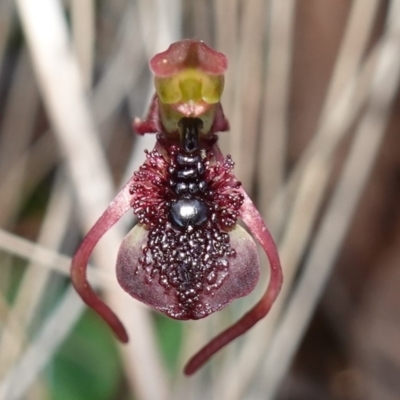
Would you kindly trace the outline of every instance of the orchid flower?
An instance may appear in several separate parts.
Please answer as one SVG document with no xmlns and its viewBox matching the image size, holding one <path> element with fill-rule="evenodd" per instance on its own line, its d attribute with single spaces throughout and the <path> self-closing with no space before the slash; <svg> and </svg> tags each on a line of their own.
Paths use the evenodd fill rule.
<svg viewBox="0 0 400 400">
<path fill-rule="evenodd" d="M 83 240 L 72 261 L 71 272 L 72 283 L 84 302 L 98 313 L 108 324 L 122 342 L 128 342 L 126 330 L 116 315 L 94 292 L 87 280 L 86 273 L 89 257 L 97 241 L 131 208 L 139 222 L 124 238 L 117 257 L 116 270 L 119 284 L 131 296 L 172 318 L 182 320 L 203 318 L 224 308 L 235 299 L 250 294 L 259 280 L 260 262 L 253 236 L 266 252 L 270 265 L 270 280 L 263 297 L 247 314 L 212 340 L 189 361 L 184 371 L 188 375 L 193 374 L 217 351 L 247 331 L 268 313 L 278 294 L 282 283 L 282 273 L 276 246 L 261 216 L 245 191 L 232 172 L 234 164 L 230 156 L 224 157 L 218 147 L 216 133 L 230 129 L 220 102 L 228 60 L 223 54 L 213 50 L 201 41 L 184 40 L 173 44 L 165 51 L 153 57 L 150 63 L 156 90 L 147 116 L 143 121 L 135 118 L 134 127 L 139 134 L 157 133 L 157 141 L 154 149 L 146 154 L 146 161 L 117 195 Z M 237 223 L 239 218 L 246 225 L 250 234 Z"/>
</svg>

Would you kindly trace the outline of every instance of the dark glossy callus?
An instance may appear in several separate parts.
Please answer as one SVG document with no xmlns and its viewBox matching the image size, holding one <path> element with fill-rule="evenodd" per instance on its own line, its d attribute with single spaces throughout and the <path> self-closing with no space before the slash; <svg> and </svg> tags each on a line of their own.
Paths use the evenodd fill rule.
<svg viewBox="0 0 400 400">
<path fill-rule="evenodd" d="M 179 229 L 186 228 L 190 225 L 196 227 L 203 225 L 208 219 L 209 215 L 209 209 L 208 205 L 204 202 L 194 198 L 183 198 L 172 204 L 169 215 L 170 217 L 170 221 L 174 227 Z"/>
<path fill-rule="evenodd" d="M 210 208 L 203 198 L 203 194 L 208 184 L 204 180 L 205 165 L 200 153 L 199 142 L 199 131 L 202 126 L 202 121 L 197 118 L 182 118 L 179 124 L 181 132 L 181 145 L 174 159 L 175 164 L 170 170 L 171 175 L 170 182 L 171 187 L 177 198 L 173 200 L 169 210 L 169 220 L 174 228 L 181 230 L 185 230 L 190 226 L 194 228 L 202 226 L 208 220 L 210 213 Z"/>
</svg>

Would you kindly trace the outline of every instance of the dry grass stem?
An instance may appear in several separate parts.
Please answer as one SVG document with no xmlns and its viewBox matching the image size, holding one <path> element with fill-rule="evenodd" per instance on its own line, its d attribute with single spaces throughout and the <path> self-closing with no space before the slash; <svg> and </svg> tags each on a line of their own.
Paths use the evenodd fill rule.
<svg viewBox="0 0 400 400">
<path fill-rule="evenodd" d="M 38 93 L 31 68 L 26 51 L 22 51 L 18 61 L 17 69 L 15 75 L 14 81 L 4 115 L 4 119 L 1 131 L 0 142 L 0 182 L 4 181 L 5 176 L 9 170 L 9 166 L 14 164 L 24 150 L 28 147 L 33 131 L 33 127 L 38 107 Z M 0 194 L 0 226 L 5 226 L 15 218 L 16 210 L 20 203 L 20 198 L 26 164 L 18 169 L 19 174 L 14 173 L 13 178 L 3 190 Z"/>
<path fill-rule="evenodd" d="M 95 28 L 95 4 L 94 0 L 71 0 L 70 6 L 71 10 L 72 28 L 72 33 L 79 66 L 81 71 L 81 77 L 85 88 L 89 89 L 92 81 L 94 54 Z"/>
<path fill-rule="evenodd" d="M 23 184 L 23 188 L 26 196 L 29 196 L 38 185 L 43 178 L 49 173 L 59 160 L 54 137 L 48 131 L 35 142 L 35 143 L 28 147 L 14 159 L 5 172 L 4 180 L 0 181 L 0 194 L 11 192 L 15 189 L 14 186 L 15 182 L 19 182 L 21 177 L 25 177 Z M 29 175 L 29 179 L 26 179 L 25 171 Z M 6 198 L 10 195 L 8 194 Z"/>
<path fill-rule="evenodd" d="M 364 106 L 369 93 L 369 88 L 372 78 L 380 48 L 380 43 L 378 42 L 366 58 L 359 72 L 350 78 L 336 104 L 332 107 L 331 111 L 321 122 L 320 126 L 307 147 L 287 180 L 276 195 L 268 213 L 268 218 L 277 218 L 273 215 L 280 215 L 278 210 L 279 206 L 284 200 L 293 202 L 296 195 L 296 191 L 309 163 L 319 152 L 324 153 L 331 158 L 340 142 L 345 136 L 356 119 Z M 283 216 L 278 225 L 283 227 L 285 223 L 285 216 Z"/>
<path fill-rule="evenodd" d="M 361 61 L 364 55 L 368 41 L 371 37 L 371 33 L 376 19 L 376 14 L 379 4 L 379 0 L 356 0 L 352 4 L 344 36 L 336 59 L 335 66 L 321 113 L 320 121 L 326 119 L 334 106 L 345 89 L 350 79 L 356 74 L 360 67 Z"/>
<path fill-rule="evenodd" d="M 217 0 L 214 2 L 216 25 L 216 48 L 227 56 L 229 63 L 229 67 L 226 74 L 223 101 L 224 110 L 228 118 L 232 119 L 235 97 L 235 83 L 237 72 L 237 64 L 233 60 L 237 60 L 239 47 L 237 45 L 239 38 L 238 32 L 239 10 L 239 4 L 238 0 L 233 0 L 228 3 L 224 0 Z M 229 150 L 230 136 L 231 135 L 221 134 L 219 139 L 221 148 L 228 151 Z"/>
<path fill-rule="evenodd" d="M 45 102 L 59 141 L 65 153 L 68 169 L 75 188 L 80 209 L 83 228 L 87 231 L 105 208 L 112 195 L 112 183 L 109 171 L 96 135 L 86 99 L 76 60 L 70 50 L 68 40 L 67 29 L 61 8 L 52 0 L 42 0 L 34 5 L 30 1 L 19 0 L 17 3 L 25 32 L 29 40 L 29 45 Z M 137 365 L 132 367 L 138 398 L 145 399 L 164 398 L 166 391 L 161 364 L 154 352 L 155 345 L 150 322 L 136 305 L 132 305 L 132 312 L 142 322 L 135 327 L 135 339 L 126 347 L 130 354 L 130 362 Z M 100 246 L 95 255 L 97 263 L 103 269 L 107 270 L 112 263 L 110 257 L 114 255 L 122 238 L 122 233 L 115 230 L 108 235 L 107 245 Z M 160 383 L 156 386 L 147 385 L 150 376 Z M 41 23 L 42 17 L 51 22 L 45 26 Z M 155 357 L 147 357 L 143 354 L 153 354 Z M 117 307 L 121 310 L 121 305 L 118 301 Z M 128 330 L 133 324 L 128 322 Z"/>
<path fill-rule="evenodd" d="M 85 306 L 72 287 L 69 287 L 65 295 L 51 315 L 44 324 L 40 332 L 25 350 L 22 356 L 14 367 L 8 371 L 6 375 L 0 382 L 0 398 L 10 400 L 18 400 L 23 396 L 33 383 L 41 371 L 51 359 L 60 344 L 68 334 L 84 310 Z"/>
<path fill-rule="evenodd" d="M 43 267 L 49 269 L 62 275 L 69 276 L 69 271 L 71 263 L 71 257 L 67 256 L 46 248 L 28 240 L 0 229 L 0 249 L 11 255 L 24 259 L 35 264 L 38 268 Z M 110 287 L 114 278 L 113 275 L 104 272 L 89 265 L 88 269 L 90 281 L 92 282 L 95 287 Z"/>
<path fill-rule="evenodd" d="M 42 298 L 46 293 L 45 289 L 50 275 L 51 270 L 40 269 L 32 264 L 28 264 L 12 307 L 11 312 L 13 317 L 17 318 L 24 332 L 28 332 L 30 325 L 36 314 Z M 68 222 L 72 205 L 69 196 L 65 195 L 64 190 L 69 190 L 62 188 L 64 177 L 60 176 L 56 183 L 37 242 L 38 244 L 52 248 L 57 251 L 68 227 Z M 23 337 L 15 338 L 12 331 L 12 326 L 7 319 L 3 330 L 5 334 L 0 342 L 0 364 L 3 368 L 7 369 L 13 364 L 21 352 L 23 344 Z M 49 263 L 55 263 L 50 258 Z"/>
<path fill-rule="evenodd" d="M 117 285 L 114 268 L 116 253 L 124 236 L 137 220 L 130 211 L 99 241 L 87 270 L 89 281 L 126 325 L 131 343 L 118 347 L 123 358 L 108 361 L 120 364 L 125 377 L 116 376 L 114 395 L 142 400 L 252 399 L 303 398 L 311 399 L 347 397 L 343 382 L 354 390 L 354 397 L 370 400 L 375 393 L 397 399 L 394 388 L 384 385 L 388 368 L 379 366 L 377 373 L 360 364 L 367 359 L 375 369 L 382 354 L 395 365 L 396 322 L 387 314 L 374 320 L 378 305 L 383 309 L 385 287 L 375 276 L 390 278 L 386 251 L 392 250 L 391 262 L 395 263 L 398 220 L 394 204 L 398 203 L 395 147 L 397 114 L 389 114 L 399 91 L 400 61 L 400 1 L 358 0 L 347 2 L 256 0 L 247 1 L 115 0 L 108 2 L 89 0 L 0 0 L 0 399 L 10 400 L 50 398 L 62 380 L 56 372 L 63 354 L 56 351 L 66 338 L 75 341 L 74 327 L 86 307 L 65 280 L 69 273 L 71 258 L 60 252 L 71 253 L 120 188 L 145 161 L 145 150 L 153 149 L 157 135 L 129 137 L 131 118 L 145 116 L 155 88 L 148 62 L 153 55 L 185 37 L 201 39 L 227 56 L 229 61 L 222 104 L 232 130 L 219 134 L 219 145 L 235 162 L 234 173 L 252 195 L 278 243 L 285 279 L 282 292 L 267 318 L 213 358 L 211 363 L 189 380 L 171 367 L 177 362 L 180 369 L 194 351 L 241 316 L 254 303 L 269 280 L 267 262 L 262 254 L 262 278 L 254 293 L 204 320 L 185 322 L 183 327 L 154 318 L 148 307 L 132 299 Z M 308 359 L 317 352 L 306 347 L 313 335 L 326 343 L 325 358 L 338 361 L 322 378 L 309 371 Z M 319 313 L 315 312 L 336 263 L 337 269 Z M 364 351 L 369 342 L 364 327 L 374 327 L 369 334 L 378 342 L 372 350 Z M 365 395 L 365 379 L 377 390 Z M 380 161 L 371 173 L 384 137 Z M 339 343 L 337 353 L 328 346 L 334 339 Z M 390 115 L 393 119 L 385 139 L 384 132 Z M 51 379 L 42 371 L 55 366 Z M 57 300 L 49 312 L 47 306 L 53 295 Z M 355 309 L 356 295 L 360 297 L 361 311 Z M 110 365 L 99 365 L 94 375 Z M 373 223 L 365 216 L 372 209 Z M 376 255 L 378 270 L 370 259 Z M 177 345 L 180 354 L 171 354 Z M 290 367 L 296 355 L 296 368 Z M 363 257 L 371 263 L 363 266 Z"/>
<path fill-rule="evenodd" d="M 262 388 L 262 392 L 267 395 L 266 399 L 272 399 L 293 357 L 294 353 L 307 326 L 331 271 L 352 220 L 353 215 L 361 196 L 373 166 L 384 135 L 385 129 L 400 79 L 400 1 L 392 0 L 390 6 L 390 11 L 385 33 L 382 42 L 382 47 L 375 73 L 368 103 L 365 113 L 359 125 L 341 176 L 319 229 L 314 240 L 310 253 L 306 260 L 304 270 L 291 298 L 288 308 L 274 336 L 261 373 L 264 378 Z"/>
<path fill-rule="evenodd" d="M 269 45 L 267 57 L 267 68 L 264 87 L 265 96 L 260 133 L 258 154 L 259 154 L 261 176 L 258 178 L 261 182 L 259 198 L 260 210 L 265 218 L 273 197 L 284 183 L 287 133 L 288 113 L 293 45 L 293 31 L 296 2 L 292 1 L 282 2 L 278 0 L 272 0 L 270 4 L 269 21 L 269 27 L 267 35 Z M 284 213 L 284 205 L 282 201 L 278 206 L 273 218 L 267 220 L 272 233 L 279 232 L 275 222 L 277 213 Z"/>
<path fill-rule="evenodd" d="M 306 154 L 300 161 L 299 165 L 304 165 L 300 172 L 296 170 L 292 173 L 298 175 L 300 181 L 296 188 L 285 226 L 285 231 L 279 245 L 281 258 L 285 271 L 285 283 L 279 298 L 267 320 L 261 323 L 249 336 L 251 335 L 235 366 L 225 372 L 220 394 L 227 399 L 238 399 L 249 384 L 266 350 L 269 346 L 269 339 L 272 333 L 284 306 L 286 297 L 290 294 L 293 280 L 308 242 L 325 193 L 333 163 L 332 157 L 340 139 L 346 133 L 365 101 L 371 79 L 371 73 L 376 61 L 376 53 L 372 52 L 360 74 L 355 69 L 349 80 L 331 113 L 327 115 L 307 149 Z M 278 202 L 274 201 L 272 205 L 274 211 L 276 211 Z M 232 379 L 238 374 L 242 379 Z M 227 386 L 228 381 L 235 382 Z M 278 226 L 281 221 L 276 221 Z M 279 194 L 282 202 L 282 194 Z"/>
<path fill-rule="evenodd" d="M 0 3 L 0 65 L 3 65 L 4 55 L 11 30 L 12 24 L 14 20 L 14 6 L 12 0 L 2 0 Z"/>
<path fill-rule="evenodd" d="M 99 82 L 94 89 L 92 95 L 92 106 L 95 118 L 98 124 L 104 124 L 118 109 L 121 103 L 127 96 L 133 88 L 138 77 L 145 65 L 145 60 L 141 66 L 138 60 L 144 59 L 143 49 L 140 41 L 141 37 L 136 33 L 139 27 L 136 7 L 129 2 L 124 12 L 122 21 L 120 23 L 120 31 L 115 44 L 116 49 L 110 60 L 105 68 L 105 71 Z"/>
<path fill-rule="evenodd" d="M 236 58 L 230 61 L 236 64 L 234 80 L 235 84 L 234 93 L 235 102 L 227 114 L 230 118 L 231 128 L 229 133 L 230 145 L 228 151 L 236 162 L 235 173 L 244 186 L 248 191 L 252 187 L 255 165 L 256 142 L 260 112 L 260 100 L 262 91 L 261 80 L 263 72 L 262 68 L 263 52 L 265 33 L 265 25 L 266 3 L 262 0 L 251 0 L 242 4 L 243 9 L 240 15 L 240 29 L 239 46 Z"/>
</svg>

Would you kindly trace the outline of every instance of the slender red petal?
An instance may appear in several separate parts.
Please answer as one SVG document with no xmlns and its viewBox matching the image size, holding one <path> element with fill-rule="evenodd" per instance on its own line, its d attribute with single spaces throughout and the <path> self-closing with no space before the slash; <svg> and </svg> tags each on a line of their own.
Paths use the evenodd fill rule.
<svg viewBox="0 0 400 400">
<path fill-rule="evenodd" d="M 279 293 L 283 280 L 282 270 L 276 246 L 271 235 L 258 211 L 246 192 L 242 189 L 244 197 L 244 202 L 241 212 L 241 218 L 248 227 L 253 236 L 258 240 L 266 253 L 270 264 L 270 280 L 267 288 L 263 296 L 257 304 L 237 322 L 214 338 L 190 359 L 183 370 L 186 375 L 192 375 L 219 350 L 247 331 L 263 318 L 267 315 Z M 217 158 L 221 158 L 221 154 L 217 146 L 215 150 Z"/>
<path fill-rule="evenodd" d="M 129 181 L 117 195 L 106 210 L 88 233 L 73 258 L 71 266 L 71 275 L 72 283 L 78 293 L 86 304 L 97 312 L 111 328 L 122 342 L 126 343 L 129 339 L 126 331 L 123 325 L 119 319 L 114 313 L 95 293 L 87 280 L 86 274 L 88 261 L 94 247 L 102 236 L 131 208 L 130 202 L 131 198 L 129 191 L 132 182 Z"/>
</svg>

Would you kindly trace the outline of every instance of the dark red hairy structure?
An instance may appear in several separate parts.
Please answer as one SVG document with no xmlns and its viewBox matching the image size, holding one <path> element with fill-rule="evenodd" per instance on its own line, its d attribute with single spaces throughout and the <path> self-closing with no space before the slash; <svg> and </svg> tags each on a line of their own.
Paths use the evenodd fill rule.
<svg viewBox="0 0 400 400">
<path fill-rule="evenodd" d="M 117 275 L 120 285 L 131 295 L 173 318 L 180 319 L 199 319 L 223 308 L 235 298 L 245 296 L 254 288 L 259 276 L 257 255 L 254 244 L 251 250 L 254 268 L 242 268 L 244 260 L 235 250 L 236 245 L 242 247 L 247 234 L 239 227 L 234 229 L 244 198 L 240 190 L 240 184 L 231 172 L 234 164 L 229 156 L 221 162 L 213 162 L 213 155 L 198 154 L 191 162 L 196 163 L 201 176 L 189 183 L 179 182 L 179 175 L 187 175 L 194 170 L 179 163 L 183 156 L 178 147 L 172 146 L 163 155 L 156 150 L 148 153 L 146 163 L 135 173 L 130 190 L 132 195 L 131 205 L 142 226 L 135 228 L 127 237 L 121 247 L 117 263 Z M 183 229 L 177 229 L 171 222 L 171 209 L 181 198 L 184 185 L 191 189 L 190 197 L 205 205 L 207 212 L 200 226 L 189 225 Z M 131 246 L 134 240 L 137 246 Z"/>
<path fill-rule="evenodd" d="M 146 161 L 134 175 L 130 190 L 132 197 L 131 205 L 135 214 L 140 222 L 150 228 L 159 225 L 161 221 L 165 221 L 170 203 L 179 197 L 170 189 L 173 185 L 171 172 L 178 167 L 175 157 L 179 154 L 179 147 L 171 146 L 165 157 L 157 150 L 150 152 L 146 151 Z M 221 162 L 212 163 L 213 155 L 209 153 L 202 161 L 204 168 L 204 180 L 207 185 L 207 191 L 200 195 L 214 211 L 211 215 L 211 220 L 217 222 L 220 228 L 230 228 L 235 226 L 244 197 L 239 189 L 241 185 L 232 173 L 234 163 L 229 155 Z"/>
</svg>

